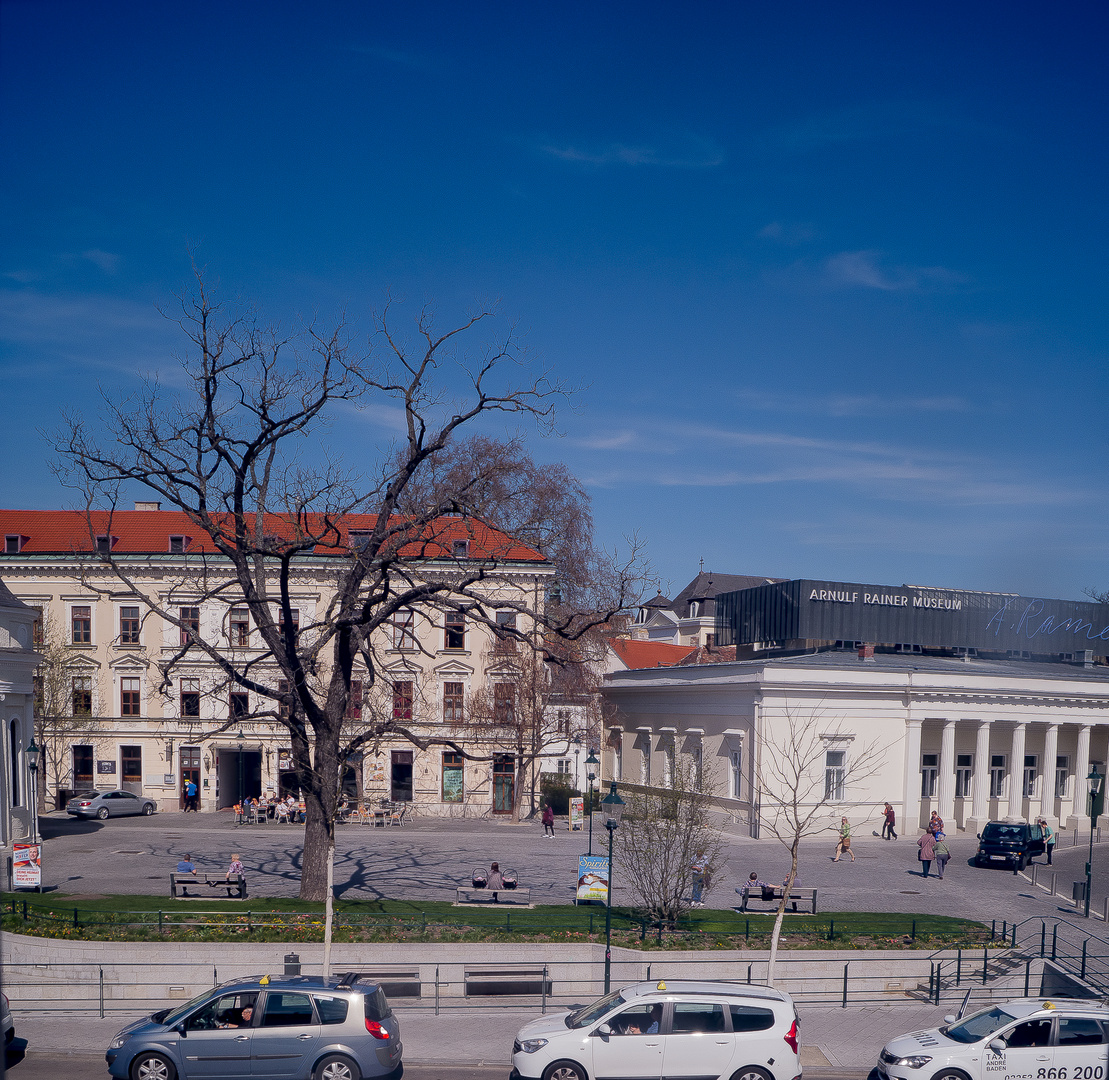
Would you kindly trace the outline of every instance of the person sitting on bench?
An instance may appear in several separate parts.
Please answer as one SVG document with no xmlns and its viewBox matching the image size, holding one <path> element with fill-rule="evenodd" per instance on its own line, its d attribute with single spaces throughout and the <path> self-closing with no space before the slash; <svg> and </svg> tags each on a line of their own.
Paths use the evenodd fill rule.
<svg viewBox="0 0 1109 1080">
<path fill-rule="evenodd" d="M 191 860 L 191 853 L 185 853 L 184 857 L 178 862 L 176 870 L 178 875 L 191 873 L 195 878 L 197 872 L 195 865 Z M 182 882 L 182 896 L 188 897 L 187 886 Z"/>
</svg>

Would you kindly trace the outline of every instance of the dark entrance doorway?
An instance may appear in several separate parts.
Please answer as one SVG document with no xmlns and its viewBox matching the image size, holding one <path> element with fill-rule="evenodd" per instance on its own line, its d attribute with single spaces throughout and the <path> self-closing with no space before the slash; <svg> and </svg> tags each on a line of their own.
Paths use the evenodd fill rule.
<svg viewBox="0 0 1109 1080">
<path fill-rule="evenodd" d="M 494 756 L 493 769 L 493 812 L 497 814 L 508 814 L 512 812 L 514 800 L 515 760 L 514 755 L 508 754 L 499 754 Z"/>
<path fill-rule="evenodd" d="M 258 750 L 245 750 L 240 753 L 237 749 L 221 748 L 218 752 L 218 803 L 220 809 L 231 807 L 246 797 L 259 798 L 261 794 L 262 753 Z"/>
<path fill-rule="evenodd" d="M 412 801 L 413 793 L 413 751 L 391 751 L 391 799 L 395 802 L 403 802 Z"/>
<path fill-rule="evenodd" d="M 182 747 L 180 751 L 179 765 L 180 769 L 180 786 L 179 797 L 181 809 L 185 809 L 187 804 L 186 788 L 190 780 L 196 785 L 198 804 L 201 785 L 201 751 L 199 747 Z"/>
</svg>

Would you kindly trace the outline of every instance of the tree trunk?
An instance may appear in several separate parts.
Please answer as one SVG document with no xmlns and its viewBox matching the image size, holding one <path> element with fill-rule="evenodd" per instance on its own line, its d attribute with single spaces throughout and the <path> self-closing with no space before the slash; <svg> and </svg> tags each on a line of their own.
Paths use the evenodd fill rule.
<svg viewBox="0 0 1109 1080">
<path fill-rule="evenodd" d="M 781 930 L 787 905 L 797 873 L 797 861 L 798 841 L 796 837 L 791 848 L 791 869 L 787 877 L 783 890 L 783 896 L 777 912 L 773 929 L 767 973 L 767 985 L 773 988 L 774 984 L 776 962 Z"/>
<path fill-rule="evenodd" d="M 322 790 L 312 790 L 311 786 L 302 788 L 306 809 L 305 835 L 303 852 L 300 899 L 318 902 L 326 901 L 328 894 L 330 853 L 333 849 L 337 793 L 333 788 L 324 785 Z M 318 778 L 337 777 L 338 747 L 338 730 L 333 734 L 317 732 L 316 739 L 314 768 L 299 770 L 302 776 L 311 776 L 315 786 L 319 787 Z"/>
<path fill-rule="evenodd" d="M 327 856 L 327 883 L 326 887 L 324 937 L 323 970 L 323 979 L 328 979 L 330 975 L 330 962 L 333 924 L 334 890 L 334 830 L 332 830 Z"/>
</svg>

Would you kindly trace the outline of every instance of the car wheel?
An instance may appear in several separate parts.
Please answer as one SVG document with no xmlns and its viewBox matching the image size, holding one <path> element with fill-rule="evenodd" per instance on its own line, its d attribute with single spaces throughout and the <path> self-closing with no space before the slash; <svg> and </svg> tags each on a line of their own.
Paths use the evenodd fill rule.
<svg viewBox="0 0 1109 1080">
<path fill-rule="evenodd" d="M 313 1074 L 313 1080 L 360 1080 L 361 1073 L 353 1060 L 341 1055 L 329 1055 L 318 1063 Z"/>
<path fill-rule="evenodd" d="M 952 1068 L 948 1068 L 940 1071 L 933 1075 L 932 1080 L 969 1080 L 968 1074 L 960 1070 Z"/>
<path fill-rule="evenodd" d="M 562 1060 L 554 1062 L 545 1069 L 542 1075 L 543 1080 L 588 1080 L 585 1069 L 575 1062 Z"/>
<path fill-rule="evenodd" d="M 109 815 L 109 810 L 105 807 L 100 807 L 96 813 L 96 817 L 100 820 L 106 820 Z"/>
<path fill-rule="evenodd" d="M 1026 859 L 1023 855 L 1017 860 L 1016 867 L 1018 871 L 1024 871 L 1026 864 Z"/>
<path fill-rule="evenodd" d="M 770 1073 L 761 1067 L 753 1066 L 745 1066 L 732 1074 L 731 1080 L 773 1080 Z"/>
<path fill-rule="evenodd" d="M 163 1055 L 152 1052 L 139 1053 L 132 1063 L 130 1073 L 132 1080 L 174 1080 L 177 1074 L 173 1063 Z"/>
<path fill-rule="evenodd" d="M 144 804 L 141 812 L 142 816 L 151 816 L 154 812 L 154 805 L 150 803 Z"/>
</svg>

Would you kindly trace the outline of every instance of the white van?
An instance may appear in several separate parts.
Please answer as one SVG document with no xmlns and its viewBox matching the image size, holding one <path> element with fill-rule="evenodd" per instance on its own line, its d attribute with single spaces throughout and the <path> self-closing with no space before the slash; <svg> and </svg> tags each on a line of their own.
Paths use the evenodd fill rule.
<svg viewBox="0 0 1109 1080">
<path fill-rule="evenodd" d="M 573 1012 L 551 1014 L 527 1023 L 516 1035 L 512 1058 L 512 1080 L 684 1080 L 800 1080 L 799 1031 L 795 1005 L 788 994 L 771 988 L 731 982 L 662 981 L 629 985 Z"/>
<path fill-rule="evenodd" d="M 1106 1080 L 1109 1063 L 1109 1007 L 1096 1002 L 1065 998 L 1050 1000 L 1028 998 L 990 1006 L 961 1019 L 946 1016 L 944 1026 L 903 1035 L 889 1042 L 881 1052 L 871 1080 L 917 1080 Z"/>
</svg>

